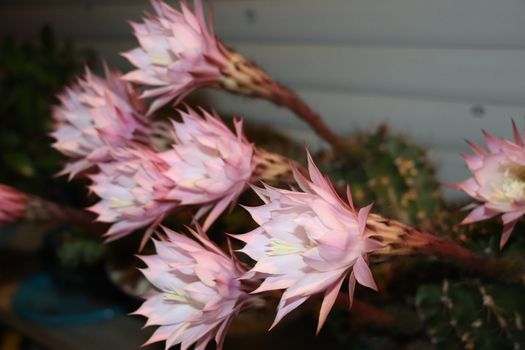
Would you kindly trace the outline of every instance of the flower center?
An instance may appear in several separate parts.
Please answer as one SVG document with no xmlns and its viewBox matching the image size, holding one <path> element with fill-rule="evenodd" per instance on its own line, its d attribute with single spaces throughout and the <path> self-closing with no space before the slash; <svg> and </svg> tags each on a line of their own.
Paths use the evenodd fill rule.
<svg viewBox="0 0 525 350">
<path fill-rule="evenodd" d="M 525 167 L 521 166 L 507 167 L 503 173 L 501 187 L 495 190 L 495 194 L 493 196 L 494 199 L 513 201 L 514 200 L 523 199 L 525 196 Z"/>
<path fill-rule="evenodd" d="M 306 252 L 308 248 L 301 246 L 296 246 L 289 243 L 279 239 L 273 238 L 269 240 L 270 244 L 267 254 L 273 256 L 294 254 Z"/>
<path fill-rule="evenodd" d="M 112 208 L 122 208 L 131 206 L 135 203 L 131 200 L 125 200 L 117 198 L 110 198 L 109 202 L 109 206 Z"/>
<path fill-rule="evenodd" d="M 178 302 L 187 304 L 192 306 L 198 309 L 203 309 L 206 305 L 194 299 L 187 295 L 185 291 L 179 288 L 172 288 L 164 291 L 163 297 L 165 301 L 172 302 Z"/>
<path fill-rule="evenodd" d="M 170 65 L 171 61 L 170 57 L 167 55 L 163 53 L 150 53 L 149 56 L 150 62 L 154 65 L 162 66 L 166 66 Z"/>
<path fill-rule="evenodd" d="M 184 291 L 178 288 L 173 288 L 175 289 L 170 289 L 164 292 L 164 300 L 169 301 L 188 303 L 189 302 L 189 298 L 188 297 Z"/>
</svg>

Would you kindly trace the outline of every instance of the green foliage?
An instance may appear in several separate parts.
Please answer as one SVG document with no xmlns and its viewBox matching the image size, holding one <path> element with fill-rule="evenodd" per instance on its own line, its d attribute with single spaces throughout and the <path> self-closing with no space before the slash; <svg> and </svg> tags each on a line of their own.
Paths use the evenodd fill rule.
<svg viewBox="0 0 525 350">
<path fill-rule="evenodd" d="M 436 178 L 435 171 L 424 150 L 408 141 L 405 137 L 391 133 L 386 127 L 382 126 L 373 133 L 360 135 L 357 139 L 359 146 L 363 153 L 362 161 L 354 162 L 344 158 L 337 158 L 325 168 L 329 175 L 341 185 L 351 184 L 355 202 L 363 205 L 374 201 L 376 211 L 404 222 L 422 227 L 430 227 L 432 224 L 430 220 L 435 218 L 443 208 L 443 202 L 439 190 L 439 183 Z"/>
<path fill-rule="evenodd" d="M 525 330 L 524 326 L 525 306 L 525 301 L 523 297 L 525 289 L 522 285 L 483 284 L 479 282 L 451 282 L 444 280 L 441 284 L 437 283 L 420 286 L 417 293 L 416 304 L 420 315 L 426 326 L 426 331 L 431 340 L 438 348 L 457 349 L 479 349 L 483 350 L 496 349 L 521 349 L 525 344 Z"/>
<path fill-rule="evenodd" d="M 99 238 L 92 234 L 86 233 L 82 233 L 78 231 L 71 231 L 66 234 L 64 234 L 56 253 L 59 264 L 67 270 L 73 270 L 84 267 L 88 267 L 96 265 L 102 262 L 106 252 L 106 246 L 101 242 Z"/>
<path fill-rule="evenodd" d="M 87 56 L 75 50 L 71 43 L 59 43 L 54 37 L 50 27 L 43 27 L 37 43 L 18 43 L 9 37 L 4 37 L 0 43 L 0 107 L 0 148 L 2 152 L 0 156 L 0 181 L 33 193 L 42 193 L 55 173 L 60 169 L 59 156 L 50 146 L 52 139 L 47 136 L 51 126 L 50 107 L 55 99 L 55 95 L 69 83 L 74 75 L 80 72 Z"/>
<path fill-rule="evenodd" d="M 244 130 L 248 139 L 262 149 L 284 155 L 289 158 L 301 162 L 305 162 L 305 146 L 291 139 L 271 126 L 254 123 L 250 123 L 249 121 L 245 121 L 244 126 Z"/>
</svg>

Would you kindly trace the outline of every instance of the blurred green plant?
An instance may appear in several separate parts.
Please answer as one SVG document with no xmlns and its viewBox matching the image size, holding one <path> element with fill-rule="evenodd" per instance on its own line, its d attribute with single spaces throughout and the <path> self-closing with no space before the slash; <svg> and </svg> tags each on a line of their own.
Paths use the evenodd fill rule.
<svg viewBox="0 0 525 350">
<path fill-rule="evenodd" d="M 60 183 L 64 180 L 54 179 L 54 174 L 60 170 L 59 154 L 50 147 L 52 140 L 48 135 L 51 123 L 50 109 L 57 93 L 61 91 L 93 56 L 89 51 L 82 52 L 75 49 L 70 41 L 62 42 L 57 41 L 50 27 L 46 26 L 41 30 L 38 40 L 34 42 L 18 43 L 11 37 L 7 36 L 1 39 L 0 46 L 0 121 L 0 182 L 9 184 L 25 191 L 41 195 L 48 194 L 54 186 L 49 186 L 50 181 Z"/>
<path fill-rule="evenodd" d="M 89 232 L 85 233 L 74 231 L 65 233 L 56 252 L 58 263 L 66 269 L 71 270 L 77 269 L 81 267 L 93 266 L 102 262 L 108 246 L 101 244 L 100 239 Z"/>
<path fill-rule="evenodd" d="M 423 285 L 418 288 L 416 303 L 420 316 L 424 320 L 427 333 L 432 342 L 437 348 L 458 349 L 478 349 L 482 350 L 497 349 L 521 349 L 525 342 L 525 300 L 523 296 L 525 291 L 522 285 L 483 284 L 478 281 L 451 282 L 444 279 L 441 283 Z"/>
<path fill-rule="evenodd" d="M 444 207 L 444 202 L 441 196 L 439 183 L 436 176 L 435 170 L 424 149 L 410 142 L 406 137 L 392 133 L 386 126 L 382 126 L 373 132 L 360 134 L 355 139 L 363 153 L 363 158 L 357 164 L 342 155 L 333 155 L 334 159 L 325 163 L 325 171 L 341 186 L 351 183 L 354 200 L 361 205 L 366 205 L 373 202 L 375 211 L 423 229 L 431 229 L 436 217 Z"/>
</svg>

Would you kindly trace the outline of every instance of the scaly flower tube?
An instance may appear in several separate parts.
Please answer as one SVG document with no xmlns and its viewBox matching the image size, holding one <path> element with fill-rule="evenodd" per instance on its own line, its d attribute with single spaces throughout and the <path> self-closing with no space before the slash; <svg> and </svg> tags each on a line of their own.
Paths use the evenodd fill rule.
<svg viewBox="0 0 525 350">
<path fill-rule="evenodd" d="M 148 318 L 146 326 L 160 326 L 145 345 L 161 341 L 166 341 L 166 349 L 179 343 L 182 349 L 186 349 L 194 344 L 196 350 L 204 350 L 209 342 L 215 339 L 217 349 L 221 350 L 228 327 L 237 314 L 254 298 L 244 291 L 239 278 L 246 272 L 240 265 L 211 242 L 201 231 L 197 232 L 190 230 L 197 241 L 165 228 L 166 240 L 154 241 L 157 255 L 140 257 L 148 267 L 141 270 L 147 279 L 154 285 L 155 289 L 140 308 L 134 313 Z"/>
<path fill-rule="evenodd" d="M 311 181 L 296 171 L 295 178 L 303 192 L 284 190 L 267 186 L 254 189 L 265 204 L 258 207 L 246 208 L 259 226 L 251 232 L 235 237 L 247 243 L 241 250 L 257 262 L 246 277 L 259 276 L 265 280 L 253 293 L 271 290 L 285 289 L 279 304 L 273 327 L 287 314 L 300 305 L 314 294 L 324 293 L 317 331 L 321 329 L 336 299 L 343 281 L 349 274 L 349 293 L 351 301 L 356 282 L 377 291 L 377 287 L 367 263 L 367 255 L 383 245 L 374 239 L 374 233 L 366 228 L 370 206 L 358 210 L 354 208 L 351 196 L 348 191 L 348 202 L 344 202 L 335 191 L 332 185 L 319 171 L 309 155 L 309 172 Z"/>
<path fill-rule="evenodd" d="M 53 221 L 85 224 L 91 224 L 93 218 L 87 212 L 59 205 L 36 196 L 31 195 L 24 193 L 4 184 L 0 184 L 0 225 L 21 221 Z"/>
<path fill-rule="evenodd" d="M 29 196 L 10 187 L 2 184 L 0 184 L 0 224 L 5 224 L 18 221 L 22 219 L 25 215 L 27 204 L 29 201 Z"/>
<path fill-rule="evenodd" d="M 202 0 L 195 0 L 193 13 L 183 1 L 180 12 L 160 0 L 151 0 L 156 15 L 144 18 L 143 23 L 131 23 L 140 46 L 122 54 L 137 68 L 122 77 L 126 80 L 146 86 L 141 98 L 153 98 L 148 114 L 152 113 L 172 100 L 177 104 L 187 95 L 198 88 L 211 87 L 223 89 L 233 93 L 248 96 L 254 96 L 270 100 L 276 104 L 287 107 L 312 126 L 319 135 L 331 144 L 338 146 L 349 146 L 346 142 L 332 132 L 316 113 L 309 108 L 296 94 L 275 81 L 259 67 L 241 55 L 228 48 L 216 37 L 212 26 L 206 24 Z"/>
<path fill-rule="evenodd" d="M 502 214 L 503 228 L 503 233 L 500 240 L 500 249 L 506 244 L 513 230 L 516 223 L 525 213 L 525 139 L 520 135 L 514 122 L 513 123 L 514 142 L 506 139 L 497 138 L 486 132 L 484 133 L 487 150 L 469 142 L 470 146 L 474 153 L 473 155 L 463 155 L 464 159 L 473 176 L 462 182 L 450 186 L 461 190 L 476 200 L 479 204 L 473 204 L 467 208 L 474 208 L 462 223 L 466 224 L 487 219 Z"/>
<path fill-rule="evenodd" d="M 140 103 L 134 91 L 129 84 L 121 81 L 118 73 L 107 70 L 105 80 L 93 74 L 87 68 L 85 76 L 59 96 L 61 104 L 54 107 L 53 116 L 55 123 L 54 130 L 51 135 L 56 141 L 53 145 L 55 149 L 72 159 L 65 167 L 61 173 L 73 177 L 80 172 L 87 169 L 100 162 L 109 160 L 109 148 L 123 146 L 133 140 L 140 141 L 147 138 L 148 129 L 140 109 Z"/>
</svg>

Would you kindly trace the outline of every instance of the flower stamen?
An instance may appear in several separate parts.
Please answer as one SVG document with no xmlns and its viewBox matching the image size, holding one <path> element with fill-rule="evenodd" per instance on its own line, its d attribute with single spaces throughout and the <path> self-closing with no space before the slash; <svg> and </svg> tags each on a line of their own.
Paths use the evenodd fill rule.
<svg viewBox="0 0 525 350">
<path fill-rule="evenodd" d="M 306 251 L 305 247 L 295 246 L 285 241 L 275 238 L 269 240 L 270 245 L 268 251 L 268 255 L 276 256 L 293 254 L 302 253 Z"/>
<path fill-rule="evenodd" d="M 161 53 L 150 53 L 149 56 L 150 61 L 153 65 L 162 66 L 169 66 L 172 62 L 172 61 L 168 55 Z"/>
<path fill-rule="evenodd" d="M 525 198 L 525 167 L 509 167 L 504 170 L 502 184 L 498 188 L 494 188 L 494 194 L 490 197 L 494 200 L 508 201 L 512 201 Z"/>
</svg>

